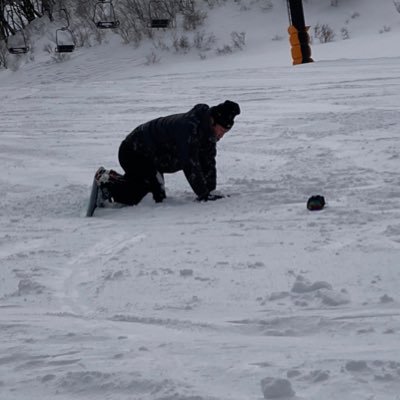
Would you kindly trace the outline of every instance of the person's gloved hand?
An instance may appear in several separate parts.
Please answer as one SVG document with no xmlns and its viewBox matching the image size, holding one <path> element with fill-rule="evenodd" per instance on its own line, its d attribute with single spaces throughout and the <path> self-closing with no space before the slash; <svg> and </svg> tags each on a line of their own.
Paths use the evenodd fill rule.
<svg viewBox="0 0 400 400">
<path fill-rule="evenodd" d="M 221 194 L 213 194 L 209 193 L 209 194 L 197 198 L 198 201 L 213 201 L 224 198 L 225 196 Z"/>
<path fill-rule="evenodd" d="M 165 191 L 161 190 L 159 190 L 154 192 L 153 193 L 153 198 L 156 203 L 160 203 L 166 198 L 166 194 Z"/>
</svg>

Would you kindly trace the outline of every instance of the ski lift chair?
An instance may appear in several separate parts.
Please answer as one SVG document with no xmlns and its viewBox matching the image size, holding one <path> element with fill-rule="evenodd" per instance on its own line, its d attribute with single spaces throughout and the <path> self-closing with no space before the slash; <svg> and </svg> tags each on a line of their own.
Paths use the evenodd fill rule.
<svg viewBox="0 0 400 400">
<path fill-rule="evenodd" d="M 120 21 L 116 17 L 114 7 L 111 0 L 109 1 L 104 1 L 100 0 L 102 1 L 97 2 L 94 9 L 94 15 L 93 20 L 97 28 L 102 29 L 115 29 L 119 27 Z M 103 18 L 104 15 L 105 15 L 104 10 L 104 6 L 108 6 L 108 12 L 109 18 Z M 101 14 L 102 18 L 98 18 Z"/>
<path fill-rule="evenodd" d="M 74 51 L 75 49 L 75 45 L 73 42 L 73 38 L 72 33 L 68 28 L 64 27 L 63 28 L 57 29 L 56 32 L 56 47 L 55 51 L 58 53 L 70 53 Z M 68 32 L 68 37 L 69 35 L 71 39 L 70 42 L 72 43 L 67 44 L 61 43 L 59 32 Z"/>
<path fill-rule="evenodd" d="M 15 13 L 12 8 L 7 11 L 7 17 L 13 27 L 15 31 L 14 35 L 11 36 L 6 39 L 7 51 L 8 49 L 9 53 L 18 55 L 25 54 L 30 50 L 23 30 L 23 26 L 15 21 Z"/>
<path fill-rule="evenodd" d="M 74 51 L 75 47 L 75 43 L 73 35 L 70 29 L 69 28 L 70 23 L 69 21 L 69 17 L 66 9 L 61 9 L 60 12 L 63 11 L 65 14 L 66 24 L 67 25 L 56 30 L 56 47 L 55 51 L 58 53 L 70 53 Z M 64 32 L 63 35 L 60 35 L 60 32 Z M 66 40 L 67 44 L 63 42 Z"/>
<path fill-rule="evenodd" d="M 118 28 L 120 24 L 119 20 L 115 20 L 117 21 L 97 21 L 96 23 L 96 27 L 100 29 L 114 29 Z"/>
<path fill-rule="evenodd" d="M 25 54 L 29 52 L 30 48 L 27 46 L 23 46 L 21 47 L 9 47 L 8 50 L 10 54 L 19 55 Z"/>
<path fill-rule="evenodd" d="M 148 27 L 158 29 L 166 29 L 172 27 L 173 22 L 170 16 L 165 9 L 163 11 L 163 2 L 158 0 L 153 0 L 149 2 L 149 9 L 150 23 Z"/>
<path fill-rule="evenodd" d="M 171 21 L 168 19 L 163 19 L 158 18 L 154 19 L 151 19 L 150 27 L 153 28 L 160 29 L 164 29 L 169 28 Z"/>
<path fill-rule="evenodd" d="M 20 41 L 14 45 L 7 41 L 7 48 L 10 54 L 19 55 L 25 54 L 29 52 L 30 49 L 28 45 L 24 34 L 22 30 L 19 32 L 21 32 L 22 42 Z"/>
</svg>

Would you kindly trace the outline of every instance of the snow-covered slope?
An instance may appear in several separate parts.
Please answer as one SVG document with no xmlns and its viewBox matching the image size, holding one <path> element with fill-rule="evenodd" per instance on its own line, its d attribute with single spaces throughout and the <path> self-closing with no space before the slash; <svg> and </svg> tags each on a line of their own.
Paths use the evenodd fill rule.
<svg viewBox="0 0 400 400">
<path fill-rule="evenodd" d="M 105 42 L 100 46 L 79 48 L 70 56 L 66 56 L 67 62 L 57 63 L 48 52 L 43 50 L 48 46 L 55 47 L 49 38 L 54 38 L 55 25 L 44 26 L 44 20 L 36 25 L 43 27 L 36 30 L 45 34 L 40 38 L 36 37 L 33 54 L 25 57 L 11 56 L 10 69 L 16 70 L 15 63 L 20 67 L 18 72 L 0 71 L 0 80 L 3 84 L 23 81 L 28 84 L 70 80 L 74 81 L 122 78 L 134 78 L 143 74 L 194 72 L 218 69 L 234 69 L 250 67 L 287 66 L 291 64 L 290 50 L 287 31 L 288 25 L 288 14 L 285 0 L 275 0 L 271 9 L 266 11 L 262 9 L 263 2 L 258 2 L 248 7 L 242 7 L 253 2 L 242 0 L 239 4 L 231 2 L 211 10 L 207 9 L 208 17 L 199 32 L 204 34 L 205 41 L 209 36 L 214 36 L 216 41 L 208 51 L 197 49 L 193 44 L 194 33 L 182 31 L 158 31 L 153 41 L 143 41 L 138 48 L 131 45 L 124 45 L 120 36 L 109 33 Z M 378 3 L 371 0 L 350 0 L 340 2 L 338 7 L 331 7 L 329 0 L 308 0 L 304 5 L 306 22 L 311 28 L 313 58 L 317 61 L 323 61 L 335 59 L 363 59 L 400 56 L 398 37 L 400 33 L 400 16 L 391 0 L 384 0 Z M 216 51 L 227 45 L 232 47 L 231 32 L 245 33 L 245 46 L 243 51 L 238 50 L 227 56 L 216 55 Z M 334 42 L 321 44 L 314 36 L 314 28 L 318 25 L 326 24 L 335 32 Z M 188 53 L 184 54 L 174 51 L 173 40 L 186 35 L 192 47 Z M 341 32 L 342 28 L 346 29 L 349 39 L 343 41 Z"/>
<path fill-rule="evenodd" d="M 195 52 L 181 57 L 166 52 L 158 64 L 146 66 L 144 60 L 152 46 L 134 49 L 121 45 L 111 36 L 109 45 L 75 51 L 69 61 L 55 65 L 43 54 L 14 72 L 0 72 L 0 152 L 2 171 L 0 182 L 0 400 L 106 399 L 117 400 L 241 400 L 269 398 L 316 400 L 394 400 L 400 392 L 399 310 L 400 212 L 399 144 L 400 112 L 399 47 L 395 46 L 400 19 L 391 2 L 350 1 L 334 9 L 310 0 L 305 5 L 307 22 L 338 26 L 355 11 L 361 15 L 348 24 L 353 27 L 350 40 L 312 45 L 316 63 L 291 67 L 288 41 L 270 39 L 287 29 L 267 24 L 262 38 L 261 16 L 286 23 L 281 1 L 271 13 L 261 14 L 253 10 L 238 12 L 235 5 L 225 7 L 235 21 L 226 32 L 247 30 L 247 49 L 225 57 L 210 55 L 202 61 Z M 116 153 L 120 142 L 137 124 L 160 115 L 184 111 L 199 101 L 214 104 L 227 99 L 238 101 L 243 109 L 233 129 L 218 145 L 218 190 L 231 196 L 213 203 L 197 203 L 182 173 L 166 177 L 168 200 L 156 205 L 149 196 L 137 207 L 99 210 L 93 219 L 83 217 L 93 173 L 100 164 L 119 170 Z M 321 212 L 308 212 L 305 205 L 309 195 L 324 194 L 328 206 Z M 209 24 L 216 31 L 221 28 L 210 14 Z M 378 34 L 382 25 L 391 25 L 391 32 Z"/>
</svg>

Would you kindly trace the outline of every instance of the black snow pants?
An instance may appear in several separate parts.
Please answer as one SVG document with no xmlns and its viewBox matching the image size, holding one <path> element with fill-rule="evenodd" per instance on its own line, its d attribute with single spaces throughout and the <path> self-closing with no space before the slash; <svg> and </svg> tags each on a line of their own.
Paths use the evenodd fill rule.
<svg viewBox="0 0 400 400">
<path fill-rule="evenodd" d="M 118 156 L 120 164 L 126 174 L 119 179 L 109 183 L 109 189 L 113 198 L 116 202 L 128 205 L 137 205 L 148 193 L 152 193 L 153 197 L 156 202 L 162 202 L 166 197 L 165 193 L 163 176 L 156 168 L 152 159 L 141 152 L 133 150 L 132 145 L 122 142 L 120 146 Z"/>
</svg>

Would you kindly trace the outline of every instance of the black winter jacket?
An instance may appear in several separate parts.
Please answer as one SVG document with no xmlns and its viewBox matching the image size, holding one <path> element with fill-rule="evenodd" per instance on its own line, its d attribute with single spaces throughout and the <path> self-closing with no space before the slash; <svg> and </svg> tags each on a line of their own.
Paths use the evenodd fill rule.
<svg viewBox="0 0 400 400">
<path fill-rule="evenodd" d="M 216 188 L 216 139 L 211 126 L 210 119 L 209 106 L 205 104 L 197 104 L 189 112 L 157 118 L 139 126 L 127 136 L 124 142 L 135 151 L 139 151 L 147 160 L 151 160 L 156 170 L 162 173 L 172 173 L 182 169 L 192 189 L 200 198 L 205 197 Z"/>
</svg>

